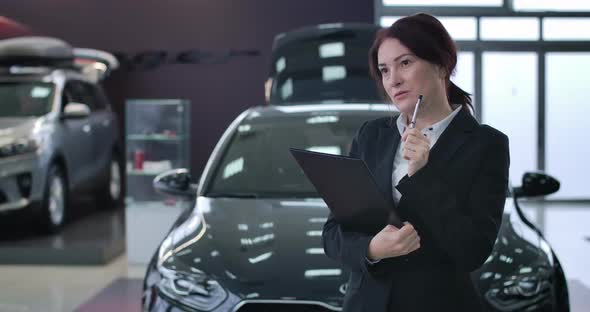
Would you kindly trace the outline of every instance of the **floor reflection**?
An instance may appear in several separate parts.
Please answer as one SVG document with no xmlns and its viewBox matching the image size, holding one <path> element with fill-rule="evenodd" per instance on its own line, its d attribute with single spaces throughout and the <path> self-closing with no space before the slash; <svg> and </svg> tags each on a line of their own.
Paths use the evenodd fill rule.
<svg viewBox="0 0 590 312">
<path fill-rule="evenodd" d="M 590 204 L 574 203 L 551 203 L 523 202 L 522 207 L 529 219 L 539 227 L 557 254 L 566 275 L 569 280 L 577 280 L 584 284 L 586 287 L 590 287 L 590 270 L 587 269 L 590 262 L 590 216 Z"/>
</svg>

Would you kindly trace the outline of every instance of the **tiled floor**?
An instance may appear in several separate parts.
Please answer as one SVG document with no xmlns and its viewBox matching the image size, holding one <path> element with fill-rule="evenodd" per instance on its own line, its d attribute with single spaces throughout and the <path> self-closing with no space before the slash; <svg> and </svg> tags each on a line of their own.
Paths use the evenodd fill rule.
<svg viewBox="0 0 590 312">
<path fill-rule="evenodd" d="M 100 312 L 107 311 L 130 312 L 136 312 L 141 311 L 142 279 L 119 278 L 114 281 L 94 297 L 76 309 L 76 312 Z"/>
<path fill-rule="evenodd" d="M 57 312 L 72 311 L 93 297 L 117 278 L 143 278 L 146 266 L 128 266 L 126 254 L 105 266 L 34 266 L 4 265 L 0 266 L 0 312 L 31 312 L 35 311 Z"/>
</svg>

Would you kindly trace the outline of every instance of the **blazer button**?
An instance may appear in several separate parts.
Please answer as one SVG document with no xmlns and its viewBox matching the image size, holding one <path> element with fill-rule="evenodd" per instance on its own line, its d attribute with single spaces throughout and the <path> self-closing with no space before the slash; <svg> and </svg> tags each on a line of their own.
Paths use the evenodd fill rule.
<svg viewBox="0 0 590 312">
<path fill-rule="evenodd" d="M 409 259 L 407 258 L 404 259 L 405 262 L 409 262 Z"/>
</svg>

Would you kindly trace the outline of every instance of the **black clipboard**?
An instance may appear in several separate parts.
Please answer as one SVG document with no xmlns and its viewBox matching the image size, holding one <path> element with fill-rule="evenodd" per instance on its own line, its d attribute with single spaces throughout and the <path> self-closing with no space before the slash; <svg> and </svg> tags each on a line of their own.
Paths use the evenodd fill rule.
<svg viewBox="0 0 590 312">
<path fill-rule="evenodd" d="M 307 177 L 328 206 L 336 219 L 346 230 L 369 233 L 374 233 L 379 231 L 388 223 L 400 228 L 404 225 L 394 210 L 391 202 L 387 200 L 379 188 L 365 162 L 361 159 L 345 156 L 322 153 L 293 148 L 289 148 L 291 153 Z"/>
</svg>

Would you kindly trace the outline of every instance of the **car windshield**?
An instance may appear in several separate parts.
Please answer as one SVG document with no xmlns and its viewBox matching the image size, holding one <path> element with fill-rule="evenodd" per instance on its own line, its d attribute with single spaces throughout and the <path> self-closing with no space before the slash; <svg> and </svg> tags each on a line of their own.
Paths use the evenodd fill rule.
<svg viewBox="0 0 590 312">
<path fill-rule="evenodd" d="M 54 85 L 50 83 L 36 82 L 0 82 L 0 117 L 14 117 L 41 116 L 46 114 L 51 110 Z"/>
<path fill-rule="evenodd" d="M 270 103 L 274 105 L 288 105 L 304 103 L 341 102 L 346 103 L 383 103 L 383 99 L 379 95 L 375 82 L 369 75 L 368 58 L 368 52 L 374 36 L 374 29 L 337 29 L 332 32 L 320 35 L 301 38 L 288 42 L 272 51 L 271 75 L 272 83 L 270 94 Z"/>
<path fill-rule="evenodd" d="M 290 147 L 342 155 L 348 155 L 352 139 L 363 121 L 379 117 L 371 114 L 350 116 L 330 115 L 314 115 L 303 117 L 284 117 L 271 120 L 253 123 L 244 122 L 238 128 L 231 139 L 230 143 L 221 156 L 221 162 L 217 165 L 205 196 L 214 197 L 242 197 L 247 198 L 270 197 L 319 197 L 314 188 L 301 170 L 289 151 Z"/>
</svg>

